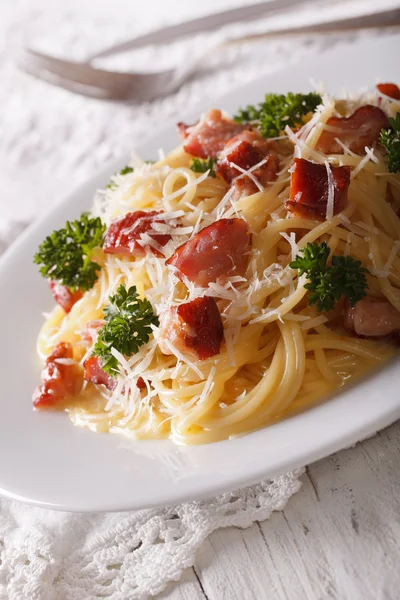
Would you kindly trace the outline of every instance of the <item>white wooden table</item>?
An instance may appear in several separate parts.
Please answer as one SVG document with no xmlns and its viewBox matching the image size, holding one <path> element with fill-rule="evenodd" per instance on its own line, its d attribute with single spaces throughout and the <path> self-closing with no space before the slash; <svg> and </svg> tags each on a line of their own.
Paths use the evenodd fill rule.
<svg viewBox="0 0 400 600">
<path fill-rule="evenodd" d="M 246 530 L 231 528 L 214 532 L 199 551 L 194 568 L 187 570 L 179 583 L 170 586 L 160 597 L 164 600 L 308 600 L 399 600 L 400 593 L 400 423 L 396 423 L 371 438 L 309 466 L 302 478 L 303 485 L 300 491 L 290 499 L 285 509 L 264 522 L 258 522 Z"/>
<path fill-rule="evenodd" d="M 233 529 L 219 530 L 210 536 L 197 555 L 195 566 L 187 571 L 178 583 L 171 585 L 159 598 L 171 600 L 264 600 L 359 600 L 400 600 L 400 424 L 395 424 L 368 440 L 309 466 L 303 477 L 303 488 L 289 502 L 285 510 L 245 530 Z M 55 157 L 49 141 L 52 133 L 40 125 L 36 131 L 17 130 L 16 135 L 30 135 L 29 142 L 22 157 L 1 147 L 3 134 L 0 139 L 0 184 L 8 193 L 1 198 L 3 215 L 24 220 L 43 207 L 42 196 L 67 191 L 79 182 L 85 166 L 87 173 L 113 154 L 95 134 L 92 142 L 95 159 L 87 164 L 90 149 L 86 141 L 96 129 L 101 110 L 94 104 L 86 136 L 75 141 L 82 154 L 66 155 L 61 145 Z M 62 0 L 32 0 L 28 7 L 20 0 L 2 1 L 0 29 L 8 25 L 0 39 L 0 66 L 7 77 L 6 63 L 12 52 L 14 43 L 29 31 L 35 34 L 56 22 L 61 38 L 72 25 L 65 8 L 65 19 L 58 18 Z M 179 9 L 182 18 L 240 2 L 203 0 L 201 4 L 194 2 L 148 0 L 149 11 L 140 15 L 144 28 L 156 14 L 159 22 L 170 19 L 171 11 Z M 124 0 L 102 3 L 95 0 L 70 0 L 67 9 L 89 23 L 91 14 L 106 18 L 112 4 L 114 23 L 119 14 L 122 23 L 128 6 L 136 7 L 141 3 Z M 66 108 L 54 125 L 70 142 L 73 135 L 73 122 L 76 100 L 70 97 L 71 123 Z M 21 106 L 14 100 L 7 108 L 7 118 L 23 124 L 23 104 L 29 101 L 29 94 L 25 94 Z M 48 172 L 35 156 L 46 152 Z M 43 96 L 43 107 L 35 116 L 40 120 L 42 111 L 46 110 L 47 92 Z M 55 91 L 53 100 L 56 104 L 61 98 Z M 84 27 L 76 35 L 83 35 Z M 128 139 L 121 146 L 127 147 Z"/>
</svg>

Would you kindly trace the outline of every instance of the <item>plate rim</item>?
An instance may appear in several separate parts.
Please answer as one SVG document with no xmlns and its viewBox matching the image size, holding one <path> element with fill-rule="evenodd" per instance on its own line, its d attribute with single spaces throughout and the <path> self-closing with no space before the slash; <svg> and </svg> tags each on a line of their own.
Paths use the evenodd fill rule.
<svg viewBox="0 0 400 600">
<path fill-rule="evenodd" d="M 64 511 L 83 512 L 123 511 L 157 507 L 189 501 L 195 499 L 203 499 L 259 482 L 266 477 L 271 478 L 284 472 L 302 467 L 311 461 L 313 462 L 366 438 L 400 418 L 400 400 L 391 402 L 386 399 L 387 407 L 377 416 L 363 419 L 356 425 L 332 435 L 325 444 L 301 450 L 290 460 L 284 458 L 276 462 L 275 469 L 267 469 L 260 463 L 245 476 L 241 473 L 233 473 L 218 484 L 209 484 L 202 492 L 198 490 L 174 494 L 167 489 L 154 499 L 136 502 L 133 493 L 130 499 L 87 504 L 84 500 L 72 503 L 51 502 L 14 493 L 3 487 L 0 474 L 0 494 L 5 497 L 20 500 L 33 505 Z M 9 246 L 0 258 L 0 281 L 7 271 L 9 262 L 18 257 L 20 248 L 50 221 L 55 221 L 63 208 L 65 209 L 84 196 L 92 197 L 96 182 L 102 180 L 107 181 L 111 173 L 126 161 L 126 154 L 109 162 L 104 167 L 67 195 L 43 212 L 39 219 L 30 224 L 14 243 Z M 272 428 L 291 423 L 299 423 L 300 428 L 304 419 L 312 425 L 313 421 L 317 422 L 321 414 L 342 414 L 342 404 L 355 388 L 361 390 L 368 380 L 378 382 L 390 379 L 390 373 L 395 373 L 400 357 L 386 364 L 377 374 L 373 374 L 322 403 L 298 415 L 290 417 L 284 421 L 248 434 L 235 440 L 225 440 L 213 443 L 213 446 L 225 445 L 251 438 L 255 439 L 268 437 L 267 433 Z M 295 68 L 294 64 L 286 68 L 271 74 L 266 78 L 260 78 L 236 87 L 223 96 L 217 96 L 212 100 L 223 104 L 225 99 L 238 92 L 271 80 L 274 86 L 274 78 L 284 76 Z M 172 124 L 162 129 L 157 135 L 147 138 L 136 146 L 140 148 L 159 145 L 159 141 L 167 137 L 172 130 Z M 200 113 L 200 105 L 192 107 L 182 116 L 189 119 L 195 112 Z M 396 378 L 400 383 L 400 372 Z M 68 419 L 67 415 L 63 414 L 63 418 Z"/>
</svg>

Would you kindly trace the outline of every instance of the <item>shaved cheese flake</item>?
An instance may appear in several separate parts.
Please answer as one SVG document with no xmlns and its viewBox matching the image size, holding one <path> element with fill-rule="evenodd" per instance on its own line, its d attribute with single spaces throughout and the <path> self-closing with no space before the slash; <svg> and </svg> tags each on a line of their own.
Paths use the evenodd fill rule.
<svg viewBox="0 0 400 600">
<path fill-rule="evenodd" d="M 170 340 L 164 338 L 164 342 L 167 347 L 174 356 L 183 363 L 190 367 L 202 380 L 203 378 L 203 374 L 199 368 L 187 357 L 186 357 L 174 346 Z"/>
<path fill-rule="evenodd" d="M 354 157 L 358 157 L 358 155 L 352 151 L 350 149 L 347 145 L 338 138 L 334 138 L 336 143 L 340 145 L 343 150 L 345 155 L 353 156 Z"/>
<path fill-rule="evenodd" d="M 394 260 L 399 251 L 400 247 L 400 241 L 396 240 L 391 250 L 387 261 L 384 266 L 384 270 L 388 275 L 390 272 L 390 270 Z"/>
<path fill-rule="evenodd" d="M 379 159 L 374 155 L 373 150 L 365 146 L 365 150 L 366 154 L 361 160 L 356 167 L 352 170 L 351 175 L 351 179 L 354 179 L 358 174 L 365 166 L 368 162 L 372 161 L 376 163 L 379 163 Z"/>
<path fill-rule="evenodd" d="M 290 232 L 290 236 L 285 232 L 280 232 L 280 235 L 290 244 L 291 248 L 292 257 L 292 261 L 294 261 L 299 251 L 299 248 L 296 242 L 296 236 L 294 231 Z"/>
<path fill-rule="evenodd" d="M 246 170 L 241 167 L 235 163 L 231 162 L 229 162 L 229 166 L 230 166 L 238 170 L 243 174 L 249 177 L 259 190 L 260 191 L 264 191 L 264 188 L 257 178 L 252 174 L 251 170 Z"/>
<path fill-rule="evenodd" d="M 79 365 L 79 363 L 71 358 L 56 358 L 58 359 L 54 359 L 54 362 L 64 365 L 69 366 L 75 365 Z"/>
<path fill-rule="evenodd" d="M 335 191 L 333 177 L 331 168 L 328 161 L 324 161 L 327 173 L 328 183 L 328 192 L 326 212 L 326 220 L 331 220 L 333 216 L 334 212 L 334 195 Z"/>
</svg>

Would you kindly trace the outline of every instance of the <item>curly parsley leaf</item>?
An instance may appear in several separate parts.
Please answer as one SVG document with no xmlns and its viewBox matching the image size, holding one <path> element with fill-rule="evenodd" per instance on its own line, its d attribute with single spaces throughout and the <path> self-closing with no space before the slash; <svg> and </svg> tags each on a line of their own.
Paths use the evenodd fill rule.
<svg viewBox="0 0 400 600">
<path fill-rule="evenodd" d="M 208 158 L 206 159 L 194 158 L 190 165 L 190 169 L 195 172 L 204 173 L 210 170 L 209 176 L 216 178 L 215 166 L 216 164 L 216 158 Z"/>
<path fill-rule="evenodd" d="M 106 188 L 109 189 L 116 189 L 118 186 L 114 179 L 117 176 L 123 176 L 133 172 L 134 168 L 130 166 L 125 166 L 124 168 L 114 174 L 111 180 L 107 185 Z"/>
<path fill-rule="evenodd" d="M 362 266 L 361 262 L 349 256 L 333 255 L 332 264 L 328 267 L 327 262 L 330 250 L 325 241 L 320 244 L 314 242 L 308 244 L 301 253 L 288 265 L 294 269 L 298 269 L 299 275 L 307 274 L 308 282 L 304 287 L 309 291 L 308 304 L 317 306 L 318 311 L 331 311 L 342 296 L 346 297 L 350 302 L 352 306 L 366 295 L 366 291 L 368 287 L 366 277 L 367 270 Z"/>
<path fill-rule="evenodd" d="M 387 152 L 388 170 L 392 173 L 400 172 L 400 112 L 396 114 L 395 118 L 389 118 L 389 123 L 392 129 L 382 129 L 380 135 L 379 141 L 385 148 Z"/>
<path fill-rule="evenodd" d="M 292 127 L 302 123 L 302 117 L 310 112 L 314 112 L 316 108 L 322 101 L 321 96 L 314 92 L 306 94 L 288 92 L 286 95 L 270 94 L 266 94 L 263 102 L 256 106 L 250 105 L 240 111 L 234 116 L 234 120 L 241 123 L 258 122 L 259 130 L 264 138 L 279 136 L 280 132 L 288 125 Z"/>
<path fill-rule="evenodd" d="M 141 300 L 134 285 L 127 290 L 124 285 L 120 285 L 115 295 L 109 297 L 110 305 L 104 308 L 105 325 L 100 329 L 93 353 L 101 358 L 103 370 L 114 376 L 118 369 L 118 361 L 110 350 L 113 348 L 125 356 L 128 357 L 137 352 L 142 345 L 148 342 L 152 332 L 151 325 L 159 325 L 158 317 L 154 313 L 150 303 L 147 299 Z"/>
<path fill-rule="evenodd" d="M 78 289 L 85 291 L 92 288 L 98 277 L 97 273 L 101 268 L 99 264 L 92 260 L 94 248 L 101 246 L 104 232 L 106 228 L 99 217 L 93 218 L 84 212 L 78 220 L 67 222 L 64 228 L 55 231 L 44 240 L 34 257 L 34 263 L 41 265 L 40 272 L 43 276 L 59 282 L 74 291 Z"/>
</svg>

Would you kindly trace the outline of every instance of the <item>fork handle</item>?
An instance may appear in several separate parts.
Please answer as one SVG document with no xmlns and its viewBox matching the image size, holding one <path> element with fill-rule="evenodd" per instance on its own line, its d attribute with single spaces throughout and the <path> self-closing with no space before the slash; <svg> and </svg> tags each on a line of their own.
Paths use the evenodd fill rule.
<svg viewBox="0 0 400 600">
<path fill-rule="evenodd" d="M 107 48 L 89 57 L 88 61 L 120 53 L 150 44 L 162 44 L 186 35 L 206 31 L 211 31 L 222 26 L 245 20 L 251 20 L 255 19 L 261 15 L 284 11 L 297 5 L 302 4 L 306 0 L 270 0 L 267 2 L 263 2 L 216 13 L 181 23 L 161 28 L 113 46 Z"/>
</svg>

